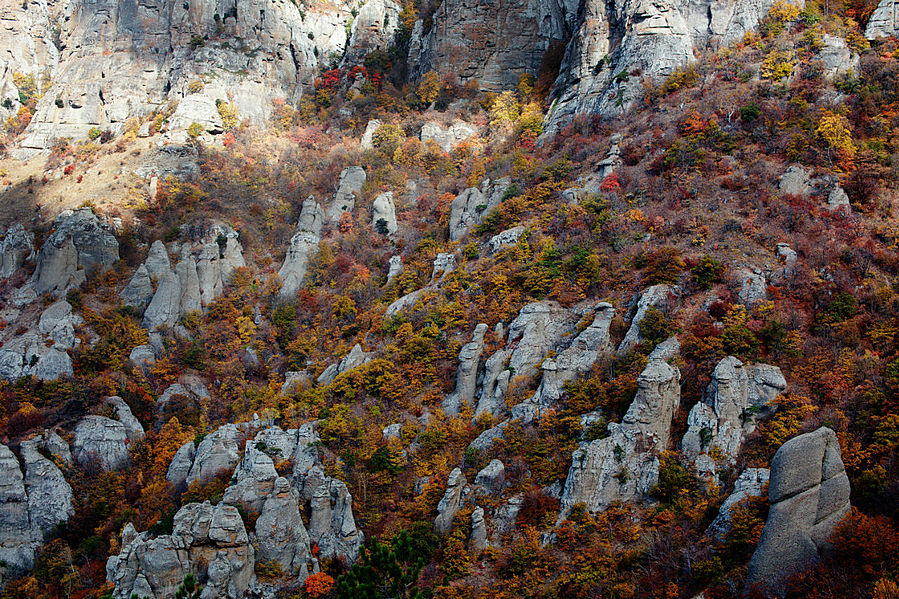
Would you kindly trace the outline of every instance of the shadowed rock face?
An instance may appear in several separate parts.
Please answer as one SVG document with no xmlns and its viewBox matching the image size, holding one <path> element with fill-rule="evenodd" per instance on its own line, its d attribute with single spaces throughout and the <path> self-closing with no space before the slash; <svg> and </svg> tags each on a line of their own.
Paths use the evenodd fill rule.
<svg viewBox="0 0 899 599">
<path fill-rule="evenodd" d="M 835 527 L 850 511 L 850 484 L 843 465 L 839 443 L 833 430 L 823 427 L 813 432 L 798 436 L 785 443 L 776 453 L 771 466 L 768 496 L 770 504 L 769 515 L 758 546 L 751 560 L 747 576 L 747 587 L 758 585 L 776 594 L 786 578 L 813 565 L 828 548 L 828 540 Z"/>
</svg>

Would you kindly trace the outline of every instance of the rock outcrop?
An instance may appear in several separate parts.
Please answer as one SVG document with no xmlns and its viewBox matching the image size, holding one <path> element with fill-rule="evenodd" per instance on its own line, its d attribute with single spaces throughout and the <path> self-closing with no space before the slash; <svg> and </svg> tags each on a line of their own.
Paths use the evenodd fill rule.
<svg viewBox="0 0 899 599">
<path fill-rule="evenodd" d="M 556 100 L 547 117 L 547 132 L 556 133 L 577 114 L 597 113 L 606 115 L 619 114 L 642 96 L 642 80 L 662 81 L 676 69 L 695 60 L 698 52 L 738 40 L 757 26 L 775 0 L 712 0 L 648 2 L 641 0 L 616 0 L 612 2 L 589 0 L 562 11 L 567 15 L 575 11 L 578 17 L 571 27 L 571 38 L 567 45 L 553 92 Z M 629 75 L 636 72 L 642 73 L 640 77 Z"/>
<path fill-rule="evenodd" d="M 31 260 L 35 257 L 34 244 L 34 235 L 30 232 L 26 231 L 22 225 L 17 223 L 10 227 L 6 232 L 0 245 L 0 279 L 5 279 L 13 275 L 27 260 Z"/>
<path fill-rule="evenodd" d="M 476 390 L 480 360 L 484 345 L 484 338 L 488 328 L 486 324 L 480 322 L 474 330 L 471 341 L 462 347 L 459 356 L 459 365 L 456 378 L 456 386 L 454 392 L 446 397 L 443 402 L 443 408 L 447 415 L 453 416 L 458 414 L 461 407 L 472 403 Z"/>
<path fill-rule="evenodd" d="M 742 472 L 735 483 L 733 492 L 723 502 L 716 517 L 705 532 L 719 542 L 724 540 L 731 528 L 731 522 L 734 510 L 740 502 L 749 497 L 762 497 L 765 487 L 768 483 L 770 474 L 768 469 L 758 468 L 750 468 Z"/>
<path fill-rule="evenodd" d="M 453 521 L 455 517 L 462 505 L 463 495 L 466 489 L 467 481 L 460 468 L 456 468 L 450 473 L 447 483 L 447 488 L 443 497 L 438 505 L 438 515 L 435 521 L 435 531 L 439 534 L 448 534 L 451 530 Z"/>
<path fill-rule="evenodd" d="M 685 455 L 694 462 L 699 476 L 711 483 L 719 467 L 711 455 L 719 455 L 721 466 L 728 467 L 734 464 L 743 442 L 755 429 L 760 420 L 771 415 L 775 408 L 770 403 L 786 390 L 786 381 L 778 367 L 764 364 L 746 365 L 733 356 L 722 359 L 713 371 L 712 379 L 701 400 L 691 410 L 687 418 L 688 429 L 682 440 L 682 449 Z"/>
<path fill-rule="evenodd" d="M 172 534 L 154 537 L 148 532 L 138 533 L 130 523 L 123 530 L 120 554 L 109 557 L 106 568 L 108 580 L 114 584 L 113 598 L 118 599 L 129 599 L 133 596 L 161 599 L 172 596 L 189 573 L 206 582 L 202 597 L 236 599 L 243 596 L 254 582 L 255 552 L 237 508 L 221 503 L 214 506 L 206 502 L 186 504 L 175 514 Z"/>
<path fill-rule="evenodd" d="M 169 102 L 178 103 L 169 128 L 185 128 L 196 121 L 210 132 L 222 131 L 217 101 L 232 103 L 241 118 L 248 118 L 256 125 L 265 126 L 276 98 L 295 103 L 307 89 L 311 89 L 320 66 L 346 50 L 346 59 L 358 64 L 370 50 L 387 48 L 399 23 L 399 5 L 390 1 L 370 2 L 360 8 L 356 3 L 340 1 L 326 7 L 268 0 L 186 3 L 174 0 L 119 2 L 78 0 L 66 3 L 28 3 L 37 9 L 22 11 L 14 29 L 19 39 L 8 47 L 21 47 L 12 69 L 52 77 L 53 83 L 39 102 L 22 144 L 25 149 L 48 149 L 56 138 L 84 139 L 93 127 L 119 133 L 128 119 L 148 116 Z"/>
<path fill-rule="evenodd" d="M 309 259 L 318 252 L 322 225 L 324 220 L 324 213 L 321 207 L 314 198 L 310 197 L 304 201 L 298 223 L 297 229 L 291 240 L 284 262 L 278 272 L 283 284 L 278 295 L 283 299 L 293 299 L 301 287 L 307 270 Z"/>
<path fill-rule="evenodd" d="M 472 126 L 462 121 L 457 121 L 445 129 L 436 123 L 430 122 L 425 123 L 422 127 L 419 139 L 423 142 L 434 141 L 444 152 L 450 152 L 458 145 L 477 134 L 477 130 Z"/>
<path fill-rule="evenodd" d="M 513 408 L 512 415 L 526 423 L 533 421 L 542 411 L 555 405 L 564 393 L 564 385 L 590 370 L 601 355 L 608 355 L 613 352 L 609 330 L 616 311 L 610 304 L 602 302 L 596 305 L 592 323 L 577 335 L 569 346 L 557 352 L 555 356 L 544 360 L 541 367 L 542 371 L 541 383 L 533 397 Z"/>
<path fill-rule="evenodd" d="M 373 203 L 372 224 L 376 232 L 388 235 L 392 235 L 396 233 L 398 229 L 395 206 L 392 192 L 385 192 L 377 196 Z"/>
<path fill-rule="evenodd" d="M 866 39 L 873 40 L 894 36 L 899 30 L 899 3 L 895 0 L 881 0 L 873 13 L 869 18 L 865 32 Z"/>
<path fill-rule="evenodd" d="M 675 293 L 675 289 L 668 285 L 655 285 L 642 292 L 630 311 L 632 315 L 629 328 L 617 350 L 617 355 L 622 356 L 633 350 L 642 340 L 642 336 L 640 332 L 640 324 L 651 307 L 663 311 L 673 304 L 672 298 Z"/>
<path fill-rule="evenodd" d="M 451 241 L 456 241 L 465 235 L 475 226 L 480 223 L 489 211 L 499 206 L 507 189 L 511 184 L 511 179 L 505 178 L 492 182 L 488 179 L 484 180 L 479 187 L 468 188 L 453 199 L 450 209 L 449 230 L 449 237 Z"/>
<path fill-rule="evenodd" d="M 111 267 L 119 258 L 119 247 L 111 226 L 103 219 L 98 218 L 89 207 L 62 212 L 54 222 L 54 229 L 42 246 L 37 257 L 36 268 L 31 280 L 31 284 L 38 295 L 49 293 L 62 297 L 68 289 L 81 284 L 91 272 Z"/>
<path fill-rule="evenodd" d="M 589 511 L 602 511 L 613 503 L 642 499 L 658 481 L 659 455 L 667 449 L 671 423 L 680 401 L 680 372 L 661 360 L 652 360 L 638 378 L 638 391 L 622 422 L 608 425 L 610 436 L 581 445 L 572 455 L 572 462 L 561 499 L 562 517 L 566 516 L 575 504 L 584 503 Z"/>
<path fill-rule="evenodd" d="M 73 453 L 77 462 L 85 467 L 98 467 L 103 470 L 117 470 L 125 467 L 130 463 L 129 452 L 130 444 L 143 438 L 145 431 L 121 398 L 113 397 L 107 400 L 116 410 L 117 420 L 105 416 L 93 415 L 85 416 L 78 424 L 74 432 Z"/>
<path fill-rule="evenodd" d="M 757 548 L 750 562 L 746 581 L 747 587 L 758 585 L 774 593 L 779 593 L 786 578 L 818 562 L 822 553 L 828 551 L 828 540 L 835 527 L 850 511 L 850 484 L 843 465 L 839 443 L 836 434 L 830 428 L 822 427 L 813 432 L 798 436 L 785 443 L 777 452 L 772 460 L 768 493 L 770 505 L 768 518 Z"/>
<path fill-rule="evenodd" d="M 77 346 L 80 342 L 75 335 L 75 327 L 83 322 L 81 317 L 73 313 L 71 305 L 66 300 L 60 300 L 49 306 L 42 312 L 38 320 L 37 326 L 19 334 L 11 330 L 12 336 L 5 340 L 0 350 L 0 377 L 12 380 L 25 376 L 34 376 L 42 380 L 53 380 L 73 374 L 72 360 L 67 351 Z"/>
<path fill-rule="evenodd" d="M 359 165 L 346 168 L 341 172 L 334 198 L 325 211 L 326 222 L 332 225 L 338 224 L 344 212 L 352 212 L 355 206 L 356 201 L 360 196 L 362 188 L 367 178 L 366 171 Z"/>
<path fill-rule="evenodd" d="M 72 489 L 55 463 L 42 454 L 63 451 L 57 445 L 61 440 L 53 433 L 44 433 L 21 443 L 20 450 L 25 472 L 24 477 L 18 459 L 6 445 L 0 445 L 0 526 L 0 558 L 4 575 L 19 574 L 32 567 L 37 549 L 60 523 L 65 523 L 74 512 Z"/>
<path fill-rule="evenodd" d="M 180 318 L 188 313 L 201 310 L 223 294 L 225 287 L 236 269 L 246 266 L 238 233 L 227 225 L 213 224 L 207 229 L 189 230 L 194 236 L 178 246 L 180 258 L 176 266 L 172 269 L 167 249 L 161 241 L 154 242 L 143 265 L 139 267 L 123 292 L 123 303 L 140 308 L 147 303 L 143 316 L 143 325 L 150 329 L 176 325 Z M 154 293 L 152 285 L 153 281 L 158 282 Z"/>
</svg>

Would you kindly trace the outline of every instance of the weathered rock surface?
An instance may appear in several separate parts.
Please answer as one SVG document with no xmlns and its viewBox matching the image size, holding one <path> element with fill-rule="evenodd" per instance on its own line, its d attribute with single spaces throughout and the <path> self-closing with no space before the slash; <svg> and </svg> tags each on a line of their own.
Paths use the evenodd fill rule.
<svg viewBox="0 0 899 599">
<path fill-rule="evenodd" d="M 89 208 L 80 208 L 74 211 L 68 210 L 59 215 L 54 223 L 54 229 L 42 246 L 37 257 L 36 268 L 31 280 L 37 294 L 52 293 L 57 296 L 62 296 L 69 288 L 81 284 L 90 272 L 110 267 L 119 259 L 118 243 L 113 234 L 112 227 L 104 220 L 99 219 Z"/>
<path fill-rule="evenodd" d="M 467 189 L 454 198 L 450 206 L 449 236 L 451 241 L 456 241 L 465 235 L 475 226 L 480 223 L 489 211 L 497 207 L 501 202 L 506 191 L 511 184 L 511 179 L 505 178 L 492 182 L 488 179 L 484 180 L 478 188 L 473 187 Z"/>
<path fill-rule="evenodd" d="M 372 141 L 374 135 L 383 123 L 380 120 L 374 119 L 368 122 L 361 138 L 360 143 L 360 148 L 363 150 L 369 150 L 373 148 Z"/>
<path fill-rule="evenodd" d="M 462 406 L 471 404 L 476 391 L 479 364 L 484 345 L 484 337 L 489 327 L 485 324 L 480 322 L 475 329 L 471 341 L 462 347 L 459 356 L 459 365 L 456 378 L 456 386 L 454 392 L 446 397 L 443 402 L 443 408 L 447 415 L 453 416 L 457 414 Z"/>
<path fill-rule="evenodd" d="M 810 174 L 804 167 L 797 165 L 793 165 L 786 170 L 779 180 L 779 189 L 782 194 L 802 196 L 809 194 L 813 189 L 813 182 Z"/>
<path fill-rule="evenodd" d="M 757 269 L 744 268 L 736 271 L 734 275 L 739 286 L 738 293 L 738 299 L 740 303 L 750 307 L 767 300 L 767 282 L 765 276 Z"/>
<path fill-rule="evenodd" d="M 143 438 L 144 430 L 122 399 L 113 397 L 108 399 L 116 410 L 119 419 L 115 420 L 104 416 L 92 415 L 85 416 L 78 424 L 74 432 L 73 453 L 77 462 L 86 467 L 97 466 L 106 471 L 124 468 L 130 463 L 129 448 L 131 443 Z"/>
<path fill-rule="evenodd" d="M 8 278 L 13 274 L 28 260 L 32 260 L 35 256 L 34 247 L 34 237 L 32 233 L 25 230 L 21 224 L 16 223 L 7 230 L 0 245 L 0 279 Z"/>
<path fill-rule="evenodd" d="M 355 206 L 356 200 L 360 197 L 361 191 L 367 177 L 365 170 L 360 166 L 354 166 L 346 168 L 341 172 L 334 198 L 326 210 L 325 216 L 328 223 L 334 225 L 340 222 L 340 218 L 344 212 L 352 212 Z"/>
<path fill-rule="evenodd" d="M 360 344 L 356 344 L 346 356 L 344 356 L 338 364 L 333 364 L 324 370 L 316 381 L 320 385 L 329 385 L 339 375 L 358 367 L 370 361 L 371 354 L 363 351 Z"/>
<path fill-rule="evenodd" d="M 28 497 L 25 488 L 23 475 L 17 458 L 7 446 L 0 444 L 0 558 L 3 562 L 7 572 L 17 572 L 32 568 L 37 543 L 31 538 L 30 530 Z"/>
<path fill-rule="evenodd" d="M 663 311 L 672 305 L 672 297 L 676 291 L 670 286 L 666 285 L 656 285 L 646 289 L 640 296 L 632 310 L 633 314 L 629 328 L 617 350 L 617 355 L 622 356 L 633 350 L 642 340 L 640 332 L 640 324 L 648 311 L 653 308 Z"/>
<path fill-rule="evenodd" d="M 66 522 L 74 512 L 73 503 L 73 491 L 59 467 L 40 453 L 48 448 L 43 436 L 40 435 L 32 439 L 23 441 L 20 447 L 21 454 L 25 469 L 25 486 L 28 497 L 29 518 L 32 538 L 36 541 L 42 541 L 58 524 Z"/>
<path fill-rule="evenodd" d="M 291 239 L 285 259 L 279 271 L 279 275 L 282 280 L 282 286 L 278 295 L 283 299 L 290 299 L 294 297 L 301 287 L 307 270 L 309 259 L 318 252 L 324 212 L 317 202 L 311 197 L 304 201 L 297 230 Z"/>
<path fill-rule="evenodd" d="M 672 420 L 680 401 L 680 374 L 677 369 L 660 360 L 652 360 L 638 378 L 638 391 L 622 422 L 609 424 L 610 437 L 582 444 L 572 455 L 572 462 L 561 500 L 563 518 L 576 503 L 584 503 L 589 511 L 601 511 L 617 501 L 641 500 L 658 480 L 659 456 L 667 448 Z"/>
<path fill-rule="evenodd" d="M 881 0 L 874 12 L 869 19 L 865 32 L 866 39 L 873 40 L 888 37 L 895 35 L 899 29 L 899 3 L 894 0 Z"/>
<path fill-rule="evenodd" d="M 612 350 L 611 338 L 609 332 L 610 326 L 616 310 L 608 303 L 598 303 L 596 307 L 592 323 L 577 335 L 568 347 L 558 351 L 556 355 L 543 361 L 541 383 L 534 396 L 525 402 L 514 407 L 512 411 L 513 417 L 529 423 L 544 410 L 554 406 L 564 393 L 564 384 L 589 371 L 600 356 L 611 354 Z"/>
<path fill-rule="evenodd" d="M 244 594 L 254 582 L 255 549 L 250 542 L 242 519 L 236 507 L 220 503 L 214 506 L 207 502 L 186 504 L 175 515 L 172 534 L 153 537 L 148 531 L 138 534 L 130 523 L 123 529 L 120 553 L 107 560 L 107 579 L 116 586 L 112 596 L 118 599 L 128 599 L 134 594 L 158 599 L 172 597 L 186 575 L 191 574 L 206 582 L 202 597 L 236 599 Z"/>
<path fill-rule="evenodd" d="M 493 459 L 490 463 L 481 470 L 476 476 L 474 484 L 488 493 L 496 493 L 502 490 L 505 482 L 505 468 L 503 462 L 497 459 Z"/>
<path fill-rule="evenodd" d="M 378 195 L 373 204 L 372 225 L 377 232 L 392 235 L 396 233 L 398 226 L 396 216 L 396 210 L 392 192 L 386 192 Z"/>
<path fill-rule="evenodd" d="M 241 431 L 235 424 L 226 424 L 204 438 L 197 447 L 194 460 L 186 479 L 188 484 L 194 481 L 206 482 L 219 473 L 234 467 L 240 459 L 239 442 L 241 435 Z"/>
<path fill-rule="evenodd" d="M 435 521 L 435 531 L 439 534 L 448 534 L 452 527 L 453 520 L 458 512 L 462 504 L 463 496 L 467 483 L 464 475 L 460 469 L 456 468 L 450 473 L 447 483 L 447 489 L 443 497 L 438 505 L 438 515 Z"/>
<path fill-rule="evenodd" d="M 687 457 L 695 461 L 702 455 L 707 456 L 715 450 L 721 455 L 725 466 L 731 466 L 735 461 L 745 438 L 754 431 L 760 420 L 771 415 L 775 408 L 770 403 L 786 390 L 786 381 L 778 367 L 764 364 L 745 365 L 735 357 L 729 356 L 720 361 L 713 372 L 712 379 L 701 400 L 691 410 L 687 418 L 688 429 L 682 440 L 682 450 Z M 703 478 L 715 474 L 706 469 Z M 703 463 L 708 467 L 712 465 L 707 458 Z"/>
<path fill-rule="evenodd" d="M 389 259 L 389 263 L 387 279 L 388 284 L 397 276 L 402 274 L 404 267 L 402 259 L 400 255 L 394 255 Z"/>
<path fill-rule="evenodd" d="M 518 226 L 502 232 L 492 237 L 489 242 L 490 250 L 491 254 L 495 254 L 502 249 L 516 245 L 527 229 L 523 226 Z"/>
<path fill-rule="evenodd" d="M 798 436 L 785 443 L 777 452 L 772 460 L 768 493 L 770 505 L 768 519 L 758 545 L 749 565 L 746 582 L 747 586 L 759 585 L 774 593 L 779 592 L 785 579 L 819 561 L 822 553 L 828 551 L 828 540 L 834 528 L 850 511 L 850 484 L 843 465 L 839 443 L 836 435 L 830 428 L 822 427 L 813 432 Z"/>
</svg>

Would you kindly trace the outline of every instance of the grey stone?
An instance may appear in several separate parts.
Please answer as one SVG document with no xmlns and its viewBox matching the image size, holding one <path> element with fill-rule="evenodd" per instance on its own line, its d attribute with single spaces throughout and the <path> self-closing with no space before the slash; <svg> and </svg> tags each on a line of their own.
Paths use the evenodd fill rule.
<svg viewBox="0 0 899 599">
<path fill-rule="evenodd" d="M 453 520 L 461 507 L 464 493 L 467 483 L 465 477 L 460 469 L 456 468 L 450 473 L 447 483 L 447 490 L 438 505 L 438 515 L 435 521 L 435 531 L 439 534 L 445 535 L 449 533 L 452 528 Z"/>
<path fill-rule="evenodd" d="M 477 557 L 487 548 L 487 530 L 483 508 L 479 506 L 473 510 L 471 517 L 471 526 L 470 545 L 472 553 Z"/>
<path fill-rule="evenodd" d="M 504 488 L 505 480 L 505 468 L 503 463 L 497 459 L 493 459 L 487 466 L 478 473 L 475 479 L 474 484 L 489 493 L 498 493 Z"/>
<path fill-rule="evenodd" d="M 471 341 L 462 348 L 459 355 L 459 365 L 456 378 L 456 386 L 454 391 L 443 400 L 443 408 L 445 413 L 450 416 L 456 416 L 462 406 L 471 404 L 475 394 L 481 354 L 484 346 L 484 337 L 489 327 L 485 324 L 480 322 L 474 330 Z"/>
<path fill-rule="evenodd" d="M 850 485 L 842 463 L 838 439 L 831 429 L 823 427 L 813 432 L 798 436 L 785 443 L 775 454 L 771 467 L 769 489 L 769 514 L 762 536 L 750 562 L 746 582 L 748 588 L 757 585 L 773 593 L 782 592 L 785 579 L 817 563 L 829 548 L 828 539 L 834 528 L 850 511 Z"/>
<path fill-rule="evenodd" d="M 166 479 L 177 489 L 184 487 L 193 464 L 194 459 L 196 452 L 196 447 L 193 440 L 184 443 L 175 454 L 167 470 Z"/>
<path fill-rule="evenodd" d="M 39 450 L 48 448 L 43 436 L 39 436 L 22 442 L 20 448 L 25 470 L 24 482 L 28 497 L 28 508 L 32 539 L 43 542 L 58 524 L 65 523 L 74 514 L 73 499 L 73 491 L 58 466 L 44 456 Z"/>
<path fill-rule="evenodd" d="M 804 168 L 797 165 L 793 165 L 782 175 L 779 181 L 779 189 L 782 194 L 789 195 L 805 196 L 811 193 L 813 185 L 810 173 Z"/>
<path fill-rule="evenodd" d="M 232 424 L 226 424 L 204 438 L 197 448 L 194 460 L 186 479 L 188 484 L 194 481 L 206 482 L 219 473 L 235 466 L 240 459 L 238 444 L 241 433 L 239 428 Z"/>
<path fill-rule="evenodd" d="M 663 311 L 672 305 L 672 297 L 676 291 L 669 285 L 656 285 L 646 289 L 640 296 L 634 309 L 629 328 L 617 350 L 617 355 L 622 356 L 633 350 L 642 340 L 640 332 L 640 324 L 651 307 Z"/>
<path fill-rule="evenodd" d="M 325 215 L 328 223 L 334 225 L 339 223 L 340 218 L 344 212 L 352 212 L 366 180 L 366 171 L 360 166 L 352 166 L 344 169 L 340 175 L 334 199 L 326 211 Z"/>
<path fill-rule="evenodd" d="M 499 206 L 507 189 L 511 184 L 511 179 L 505 178 L 492 182 L 488 179 L 483 181 L 478 188 L 468 188 L 460 194 L 452 201 L 450 209 L 449 236 L 451 241 L 456 241 L 465 235 L 475 226 L 480 223 L 489 211 Z"/>
<path fill-rule="evenodd" d="M 35 254 L 34 247 L 34 237 L 32 233 L 25 230 L 21 224 L 16 223 L 7 230 L 0 245 L 0 279 L 8 278 L 18 270 L 26 261 L 34 259 Z"/>
<path fill-rule="evenodd" d="M 397 276 L 401 275 L 404 267 L 402 259 L 400 255 L 395 255 L 390 258 L 387 279 L 388 284 Z"/>
<path fill-rule="evenodd" d="M 76 427 L 74 434 L 73 453 L 77 462 L 85 467 L 96 466 L 104 470 L 117 470 L 125 467 L 130 463 L 129 452 L 129 430 L 123 423 L 103 416 L 90 415 L 84 417 Z"/>
<path fill-rule="evenodd" d="M 881 0 L 877 6 L 874 12 L 870 17 L 865 32 L 866 39 L 873 40 L 893 36 L 896 34 L 899 21 L 899 7 L 895 0 Z"/>
<path fill-rule="evenodd" d="M 361 150 L 369 150 L 373 148 L 372 141 L 375 132 L 381 127 L 382 123 L 380 120 L 374 119 L 368 122 L 365 130 L 361 139 L 360 146 Z"/>
<path fill-rule="evenodd" d="M 392 235 L 396 233 L 398 229 L 395 206 L 392 192 L 386 192 L 378 195 L 373 204 L 372 225 L 379 233 L 381 225 L 379 224 L 382 220 L 384 223 L 383 227 L 387 235 Z"/>
<path fill-rule="evenodd" d="M 525 233 L 526 229 L 524 226 L 518 226 L 502 232 L 492 237 L 489 242 L 490 249 L 490 253 L 494 254 L 503 249 L 514 246 L 518 243 L 522 235 Z"/>
<path fill-rule="evenodd" d="M 607 425 L 611 436 L 581 445 L 572 455 L 572 462 L 561 499 L 562 518 L 566 517 L 572 506 L 581 502 L 591 511 L 602 511 L 615 502 L 624 502 L 643 499 L 658 480 L 659 455 L 667 449 L 672 421 L 680 400 L 680 375 L 677 369 L 660 360 L 652 360 L 638 378 L 638 391 L 622 422 Z"/>
<path fill-rule="evenodd" d="M 419 139 L 423 142 L 434 141 L 444 152 L 450 152 L 458 145 L 477 134 L 477 130 L 472 126 L 462 121 L 457 121 L 445 129 L 438 124 L 433 122 L 426 122 L 422 127 Z"/>
<path fill-rule="evenodd" d="M 742 472 L 735 483 L 734 490 L 725 500 L 719 509 L 719 513 L 705 532 L 719 542 L 724 540 L 730 530 L 733 511 L 740 502 L 748 497 L 762 497 L 764 488 L 769 479 L 769 469 L 749 468 Z"/>
</svg>

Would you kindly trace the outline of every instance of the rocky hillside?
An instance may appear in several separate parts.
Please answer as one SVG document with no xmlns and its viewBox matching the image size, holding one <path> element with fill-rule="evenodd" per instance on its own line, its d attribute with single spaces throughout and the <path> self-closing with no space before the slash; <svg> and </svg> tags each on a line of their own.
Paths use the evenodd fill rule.
<svg viewBox="0 0 899 599">
<path fill-rule="evenodd" d="M 870 1 L 466 2 L 107 2 L 37 1 L 2 4 L 2 145 L 0 153 L 0 599 L 35 597 L 111 598 L 682 597 L 896 597 L 899 592 L 899 285 L 897 198 L 899 151 L 899 3 Z"/>
</svg>

